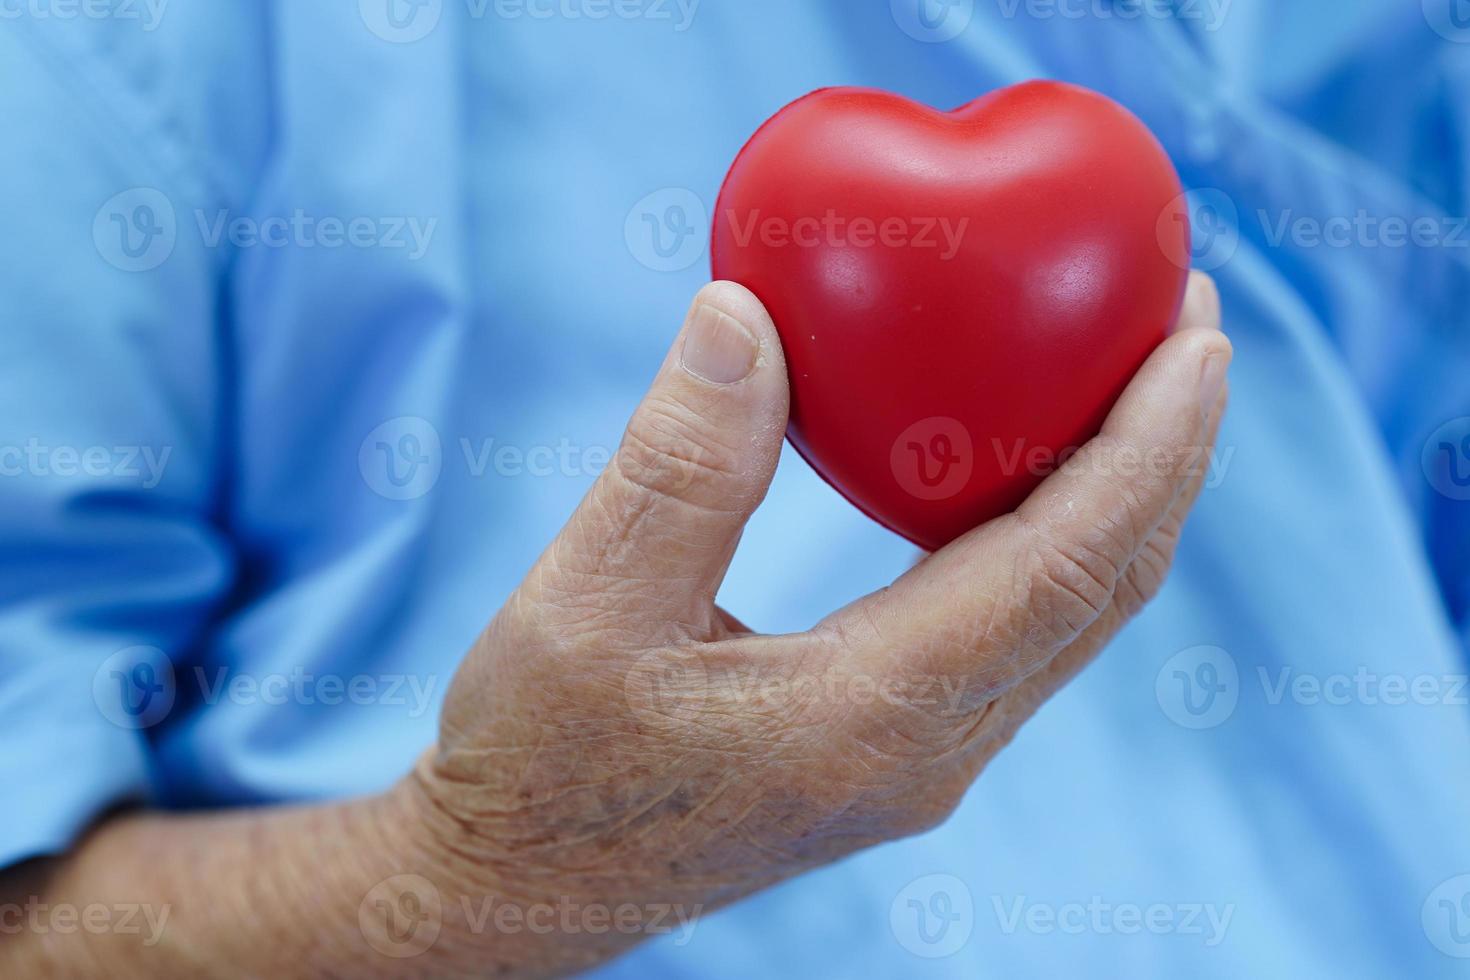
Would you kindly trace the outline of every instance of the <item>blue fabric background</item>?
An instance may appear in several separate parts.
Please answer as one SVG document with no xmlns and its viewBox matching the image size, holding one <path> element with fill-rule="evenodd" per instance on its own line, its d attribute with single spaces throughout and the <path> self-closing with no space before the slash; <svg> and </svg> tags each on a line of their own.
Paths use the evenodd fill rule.
<svg viewBox="0 0 1470 980">
<path fill-rule="evenodd" d="M 707 274 L 707 211 L 730 160 L 756 126 L 790 99 L 827 84 L 878 85 L 944 108 L 1030 76 L 1092 85 L 1127 104 L 1161 137 L 1193 192 L 1198 261 L 1218 278 L 1237 355 L 1220 457 L 1163 594 L 1086 675 L 1042 710 L 940 830 L 865 853 L 698 922 L 690 942 L 660 939 L 606 970 L 609 976 L 1464 976 L 1470 951 L 1470 764 L 1465 655 L 1470 616 L 1470 441 L 1470 231 L 1470 15 L 1461 0 L 1199 0 L 1175 3 L 869 0 L 641 2 L 603 20 L 468 0 L 391 0 L 328 3 L 174 0 L 157 16 L 65 17 L 40 0 L 0 29 L 0 469 L 0 779 L 0 863 L 64 849 L 105 807 L 130 797 L 189 807 L 332 797 L 380 789 L 398 777 L 433 736 L 437 706 L 460 655 L 587 489 Z M 721 601 L 759 629 L 797 629 L 902 571 L 913 549 L 867 521 L 789 454 L 736 559 Z M 1356 230 L 1339 246 L 1274 234 L 1283 222 L 1355 218 L 1430 218 L 1443 240 L 1395 245 Z M 1018 907 L 1165 906 L 1177 917 L 1160 935 L 1103 914 L 1079 929 L 1011 923 Z M 1432 695 L 1395 705 L 1372 683 L 1330 703 L 1278 692 L 1281 680 L 1363 676 L 1433 681 Z M 262 222 L 297 215 L 370 225 L 356 246 Z M 320 678 L 361 685 L 337 705 Z M 303 676 L 311 696 L 268 694 Z M 214 239 L 221 217 L 246 230 Z M 1206 912 L 1230 917 L 1214 936 Z"/>
</svg>

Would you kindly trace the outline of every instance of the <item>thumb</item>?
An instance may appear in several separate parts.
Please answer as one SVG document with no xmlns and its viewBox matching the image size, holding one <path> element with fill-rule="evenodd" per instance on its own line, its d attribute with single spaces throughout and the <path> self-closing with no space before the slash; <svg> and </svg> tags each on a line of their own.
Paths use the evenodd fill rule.
<svg viewBox="0 0 1470 980">
<path fill-rule="evenodd" d="M 579 629 L 634 631 L 640 641 L 658 640 L 663 633 L 711 635 L 720 627 L 713 600 L 747 520 L 764 497 L 778 461 L 787 423 L 788 393 L 785 364 L 775 327 L 760 301 L 745 288 L 730 282 L 713 282 L 700 291 L 651 388 L 629 422 L 620 448 L 526 582 L 546 615 Z"/>
</svg>

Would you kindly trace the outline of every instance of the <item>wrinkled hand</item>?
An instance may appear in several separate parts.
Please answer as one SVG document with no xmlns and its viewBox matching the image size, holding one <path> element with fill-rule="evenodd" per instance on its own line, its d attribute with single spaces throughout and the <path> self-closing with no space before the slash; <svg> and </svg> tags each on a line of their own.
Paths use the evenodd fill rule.
<svg viewBox="0 0 1470 980">
<path fill-rule="evenodd" d="M 872 844 L 925 830 L 944 820 L 982 769 L 1048 697 L 1085 665 L 1161 586 L 1186 515 L 1199 494 L 1225 398 L 1224 376 L 1230 357 L 1213 282 L 1193 276 L 1179 329 L 1152 355 L 1115 407 L 1102 432 L 1056 472 L 1014 513 L 987 523 L 919 563 L 891 586 L 833 613 L 806 633 L 755 635 L 713 602 L 743 529 L 773 477 L 787 421 L 788 383 L 777 333 L 757 298 L 737 285 L 717 282 L 704 289 L 613 460 L 560 534 L 477 642 L 455 680 L 442 718 L 441 741 L 413 777 L 435 845 L 466 886 L 528 902 L 678 903 L 709 908 Z M 613 930 L 603 935 L 559 936 L 558 970 L 596 962 L 633 941 Z"/>
</svg>

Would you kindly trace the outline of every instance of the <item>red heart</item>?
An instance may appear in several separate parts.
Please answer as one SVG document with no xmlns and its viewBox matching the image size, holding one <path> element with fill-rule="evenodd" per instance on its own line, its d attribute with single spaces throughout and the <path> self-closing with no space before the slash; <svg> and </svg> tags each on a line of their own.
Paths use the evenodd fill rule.
<svg viewBox="0 0 1470 980">
<path fill-rule="evenodd" d="M 821 89 L 787 106 L 759 129 L 736 158 L 717 200 L 712 242 L 713 275 L 746 285 L 767 305 L 783 341 L 793 393 L 789 440 L 822 477 L 865 513 L 926 549 L 936 549 L 969 529 L 1016 507 L 1068 451 L 1096 434 L 1113 402 L 1177 317 L 1187 280 L 1189 232 L 1179 179 L 1160 144 L 1130 112 L 1100 94 L 1059 82 L 1029 82 L 992 93 L 948 114 L 882 91 L 850 88 Z"/>
</svg>

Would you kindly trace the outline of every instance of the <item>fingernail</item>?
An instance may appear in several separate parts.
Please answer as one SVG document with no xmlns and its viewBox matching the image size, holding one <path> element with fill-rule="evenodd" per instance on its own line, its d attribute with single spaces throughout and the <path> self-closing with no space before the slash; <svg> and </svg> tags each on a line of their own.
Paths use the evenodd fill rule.
<svg viewBox="0 0 1470 980">
<path fill-rule="evenodd" d="M 1208 418 L 1218 400 L 1228 367 L 1228 356 L 1217 353 L 1212 353 L 1206 356 L 1202 370 L 1199 393 L 1200 397 L 1200 407 L 1202 415 Z"/>
<path fill-rule="evenodd" d="M 705 381 L 717 384 L 731 384 L 747 378 L 755 368 L 758 351 L 758 341 L 739 321 L 707 304 L 701 303 L 695 310 L 685 336 L 681 353 L 681 363 L 686 370 Z"/>
</svg>

